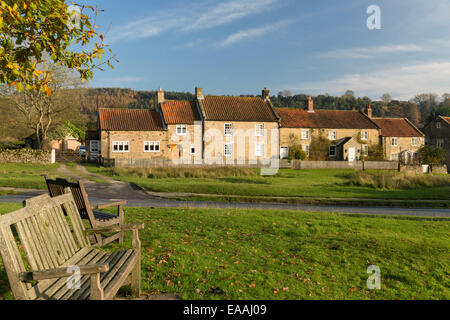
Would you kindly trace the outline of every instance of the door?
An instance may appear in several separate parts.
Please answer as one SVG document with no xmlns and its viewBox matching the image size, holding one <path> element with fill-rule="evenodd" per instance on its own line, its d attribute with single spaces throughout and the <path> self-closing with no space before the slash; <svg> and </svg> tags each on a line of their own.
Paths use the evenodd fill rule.
<svg viewBox="0 0 450 320">
<path fill-rule="evenodd" d="M 348 160 L 349 162 L 353 162 L 355 161 L 356 151 L 355 153 L 355 148 L 349 148 L 348 151 Z"/>
</svg>

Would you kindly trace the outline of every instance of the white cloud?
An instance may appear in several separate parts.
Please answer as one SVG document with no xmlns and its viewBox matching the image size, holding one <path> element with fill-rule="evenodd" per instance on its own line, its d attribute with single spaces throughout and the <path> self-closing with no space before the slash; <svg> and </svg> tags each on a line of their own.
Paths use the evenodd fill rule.
<svg viewBox="0 0 450 320">
<path fill-rule="evenodd" d="M 261 27 L 243 30 L 236 33 L 230 35 L 224 40 L 217 45 L 224 47 L 249 38 L 261 37 L 267 33 L 275 31 L 284 27 L 293 22 L 292 20 L 285 20 L 277 23 L 271 24 L 266 25 Z"/>
<path fill-rule="evenodd" d="M 321 54 L 323 57 L 337 59 L 367 59 L 379 57 L 379 56 L 389 54 L 409 53 L 430 51 L 433 48 L 426 46 L 421 46 L 413 44 L 400 44 L 398 45 L 392 45 L 372 47 L 362 48 L 363 47 L 357 48 L 340 49 L 334 50 Z"/>
<path fill-rule="evenodd" d="M 188 32 L 201 30 L 205 30 L 224 25 L 251 15 L 255 15 L 271 9 L 280 0 L 231 0 L 227 2 L 215 2 L 213 6 L 205 3 L 201 5 L 191 5 L 187 7 L 180 7 L 172 9 L 170 13 L 166 12 L 158 13 L 150 17 L 134 21 L 116 28 L 112 29 L 109 38 L 105 40 L 109 43 L 113 43 L 123 39 L 134 40 L 152 37 L 168 31 L 183 32 Z"/>
<path fill-rule="evenodd" d="M 366 95 L 374 99 L 378 99 L 382 94 L 388 92 L 396 99 L 407 100 L 420 93 L 434 93 L 441 94 L 449 92 L 450 84 L 450 61 L 426 63 L 384 69 L 374 72 L 348 74 L 336 79 L 313 82 L 307 82 L 292 86 L 281 86 L 290 90 L 313 93 L 322 93 L 327 92 L 331 94 L 342 94 L 349 89 L 355 91 L 357 95 L 362 96 Z"/>
</svg>

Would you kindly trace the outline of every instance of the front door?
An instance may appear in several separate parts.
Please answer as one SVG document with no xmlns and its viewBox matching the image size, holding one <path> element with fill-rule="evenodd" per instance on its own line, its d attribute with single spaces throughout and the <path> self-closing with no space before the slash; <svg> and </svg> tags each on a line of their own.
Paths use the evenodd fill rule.
<svg viewBox="0 0 450 320">
<path fill-rule="evenodd" d="M 281 147 L 280 150 L 280 158 L 283 159 L 288 158 L 289 156 L 289 147 Z"/>
<path fill-rule="evenodd" d="M 355 153 L 355 148 L 349 148 L 348 151 L 348 160 L 349 162 L 353 162 L 355 161 L 356 151 Z"/>
</svg>

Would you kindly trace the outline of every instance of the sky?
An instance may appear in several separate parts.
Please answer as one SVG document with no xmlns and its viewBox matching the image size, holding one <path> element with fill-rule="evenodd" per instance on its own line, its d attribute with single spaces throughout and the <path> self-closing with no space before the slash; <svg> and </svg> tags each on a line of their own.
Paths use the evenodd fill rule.
<svg viewBox="0 0 450 320">
<path fill-rule="evenodd" d="M 435 93 L 440 95 L 450 92 L 450 0 L 323 0 L 319 1 L 287 0 L 194 0 L 190 1 L 168 0 L 84 0 L 78 3 L 96 5 L 103 11 L 97 19 L 107 43 L 119 59 L 114 70 L 96 71 L 94 79 L 88 84 L 92 87 L 119 87 L 139 90 L 194 91 L 194 87 L 202 87 L 205 94 L 220 95 L 260 94 L 264 87 L 270 88 L 272 95 L 286 89 L 293 93 L 342 95 L 347 90 L 353 90 L 357 96 L 379 99 L 382 94 L 388 93 L 395 99 L 409 100 L 419 93 Z M 380 8 L 380 29 L 368 29 L 367 20 L 373 21 L 367 10 L 373 4 Z"/>
</svg>

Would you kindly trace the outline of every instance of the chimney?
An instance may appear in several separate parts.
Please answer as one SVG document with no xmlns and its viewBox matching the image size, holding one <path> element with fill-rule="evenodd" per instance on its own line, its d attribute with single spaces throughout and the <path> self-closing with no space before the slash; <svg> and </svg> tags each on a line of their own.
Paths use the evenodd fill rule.
<svg viewBox="0 0 450 320">
<path fill-rule="evenodd" d="M 157 93 L 157 102 L 158 104 L 162 104 L 165 103 L 165 92 L 160 88 Z"/>
<path fill-rule="evenodd" d="M 367 104 L 367 106 L 366 113 L 369 118 L 372 118 L 373 116 L 371 104 Z"/>
<path fill-rule="evenodd" d="M 265 87 L 263 91 L 262 89 L 262 97 L 265 102 L 268 101 L 270 101 L 270 90 L 269 90 L 266 88 Z"/>
<path fill-rule="evenodd" d="M 307 99 L 308 99 L 307 102 L 307 111 L 313 113 L 314 113 L 314 102 L 311 96 L 308 96 Z"/>
<path fill-rule="evenodd" d="M 203 91 L 203 89 L 201 88 L 197 88 L 196 86 L 195 91 L 195 95 L 197 100 L 204 100 Z"/>
</svg>

